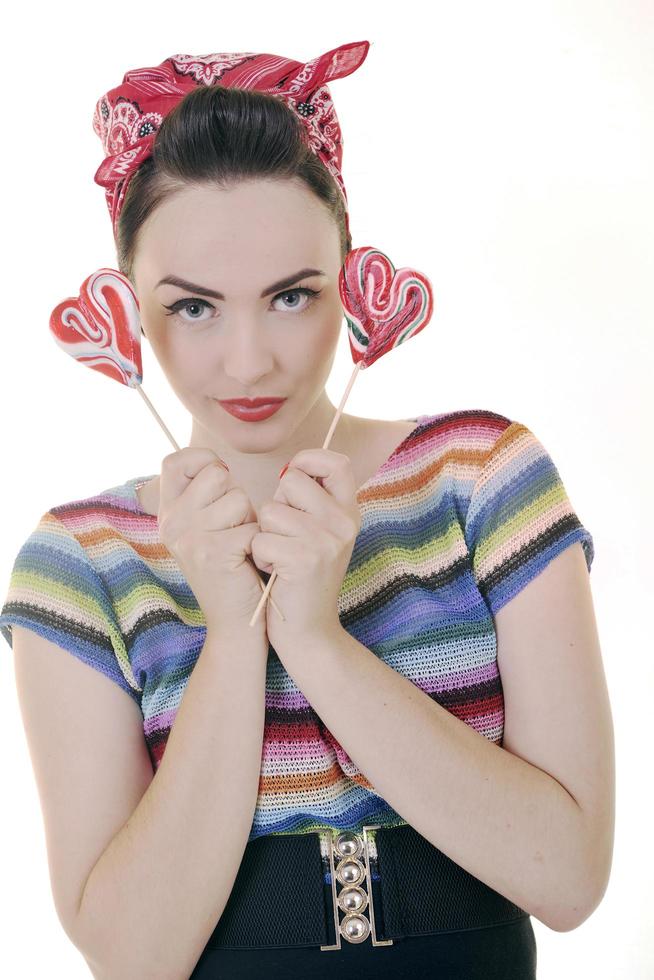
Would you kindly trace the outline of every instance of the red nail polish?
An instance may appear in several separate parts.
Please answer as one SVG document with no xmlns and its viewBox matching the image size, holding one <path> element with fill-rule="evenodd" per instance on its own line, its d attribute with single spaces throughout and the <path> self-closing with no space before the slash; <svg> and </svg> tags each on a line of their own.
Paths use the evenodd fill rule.
<svg viewBox="0 0 654 980">
<path fill-rule="evenodd" d="M 290 460 L 281 470 L 279 474 L 279 479 L 281 479 L 288 468 L 289 464 L 290 466 Z"/>
</svg>

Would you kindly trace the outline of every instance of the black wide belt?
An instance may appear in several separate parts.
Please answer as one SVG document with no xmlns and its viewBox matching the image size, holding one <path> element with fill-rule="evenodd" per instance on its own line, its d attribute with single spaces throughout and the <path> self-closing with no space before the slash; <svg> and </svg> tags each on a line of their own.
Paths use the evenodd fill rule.
<svg viewBox="0 0 654 980">
<path fill-rule="evenodd" d="M 390 946 L 394 939 L 499 925 L 528 917 L 528 913 L 459 866 L 409 825 L 392 828 L 365 825 L 362 834 L 325 828 L 304 834 L 264 836 L 248 842 L 229 900 L 206 946 L 206 950 L 300 946 L 318 946 L 325 951 L 340 949 L 342 942 Z"/>
</svg>

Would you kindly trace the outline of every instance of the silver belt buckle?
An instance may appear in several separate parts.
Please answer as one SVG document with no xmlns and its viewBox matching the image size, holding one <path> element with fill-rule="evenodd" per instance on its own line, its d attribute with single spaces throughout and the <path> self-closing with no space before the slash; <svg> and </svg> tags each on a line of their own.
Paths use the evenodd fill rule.
<svg viewBox="0 0 654 980">
<path fill-rule="evenodd" d="M 320 830 L 323 859 L 326 847 L 330 870 L 336 944 L 319 946 L 321 951 L 341 949 L 341 937 L 351 943 L 363 943 L 370 935 L 373 946 L 393 946 L 393 940 L 378 940 L 376 934 L 369 850 L 371 840 L 366 832 L 380 829 L 380 825 L 366 825 L 362 827 L 363 836 L 351 831 L 336 832 L 331 827 Z M 370 909 L 370 918 L 363 914 L 369 905 Z M 337 880 L 341 887 L 337 894 Z M 345 913 L 340 920 L 339 912 Z M 361 887 L 365 881 L 366 888 Z"/>
</svg>

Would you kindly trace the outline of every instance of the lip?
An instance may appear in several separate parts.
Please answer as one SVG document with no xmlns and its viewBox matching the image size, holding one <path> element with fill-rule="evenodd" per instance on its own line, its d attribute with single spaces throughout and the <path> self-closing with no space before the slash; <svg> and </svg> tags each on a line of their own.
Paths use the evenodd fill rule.
<svg viewBox="0 0 654 980">
<path fill-rule="evenodd" d="M 285 397 L 281 397 L 269 396 L 271 397 L 241 398 L 217 400 L 221 402 L 221 404 L 233 404 L 240 405 L 251 408 L 281 402 L 285 400 Z"/>
<path fill-rule="evenodd" d="M 286 400 L 286 398 L 269 399 L 261 398 L 263 399 L 216 400 L 221 407 L 234 417 L 241 420 L 250 421 L 261 421 L 275 414 Z"/>
</svg>

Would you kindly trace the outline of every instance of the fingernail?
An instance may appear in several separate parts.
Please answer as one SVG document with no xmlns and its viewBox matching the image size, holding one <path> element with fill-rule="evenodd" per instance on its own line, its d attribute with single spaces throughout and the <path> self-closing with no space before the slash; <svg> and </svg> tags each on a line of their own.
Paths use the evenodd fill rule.
<svg viewBox="0 0 654 980">
<path fill-rule="evenodd" d="M 279 479 L 281 479 L 288 468 L 289 464 L 290 466 L 290 460 L 281 470 L 279 474 Z"/>
</svg>

